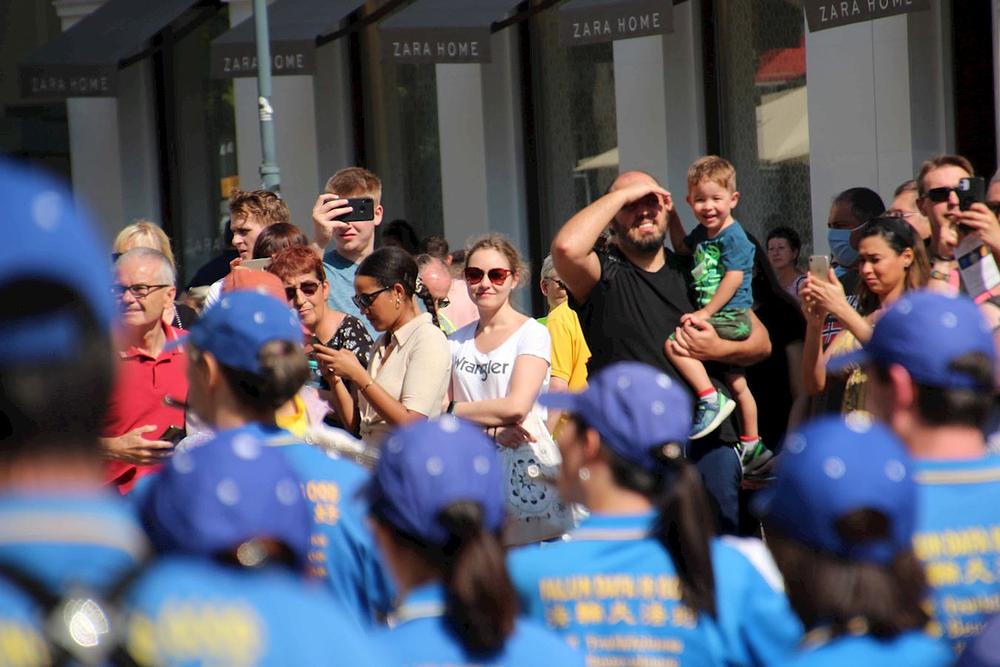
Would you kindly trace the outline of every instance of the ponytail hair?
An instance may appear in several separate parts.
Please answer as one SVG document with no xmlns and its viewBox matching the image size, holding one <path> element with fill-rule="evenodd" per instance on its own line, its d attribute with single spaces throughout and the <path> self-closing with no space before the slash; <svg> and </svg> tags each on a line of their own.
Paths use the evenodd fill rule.
<svg viewBox="0 0 1000 667">
<path fill-rule="evenodd" d="M 257 354 L 261 369 L 260 373 L 250 372 L 220 364 L 221 374 L 232 390 L 236 399 L 244 406 L 257 411 L 271 411 L 276 410 L 293 398 L 305 383 L 309 374 L 308 362 L 302 349 L 286 341 L 274 340 L 264 345 Z M 198 362 L 201 354 L 196 351 L 193 361 Z"/>
<path fill-rule="evenodd" d="M 651 533 L 668 553 L 676 569 L 680 583 L 682 601 L 697 612 L 703 612 L 714 617 L 716 613 L 714 573 L 711 557 L 711 540 L 714 535 L 714 523 L 699 472 L 683 457 L 681 447 L 676 443 L 667 443 L 655 448 L 655 455 L 662 465 L 659 471 L 651 472 L 623 459 L 606 446 L 602 449 L 608 456 L 613 478 L 618 485 L 641 494 L 650 499 L 660 511 Z"/>
<path fill-rule="evenodd" d="M 470 502 L 454 502 L 439 512 L 438 520 L 449 532 L 449 539 L 442 549 L 443 581 L 446 592 L 446 619 L 469 653 L 491 653 L 500 649 L 513 631 L 517 609 L 516 593 L 507 573 L 504 552 L 497 536 L 482 526 L 482 510 L 479 504 Z"/>
</svg>

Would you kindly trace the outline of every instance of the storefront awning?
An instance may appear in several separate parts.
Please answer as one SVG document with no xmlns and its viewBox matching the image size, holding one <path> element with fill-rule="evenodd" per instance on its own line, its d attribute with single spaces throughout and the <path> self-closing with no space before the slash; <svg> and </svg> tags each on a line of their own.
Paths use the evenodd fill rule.
<svg viewBox="0 0 1000 667">
<path fill-rule="evenodd" d="M 559 33 L 561 45 L 566 46 L 604 42 L 673 32 L 673 0 L 569 0 L 559 8 Z"/>
<path fill-rule="evenodd" d="M 382 22 L 379 27 L 381 37 L 383 61 L 406 63 L 481 63 L 490 61 L 490 38 L 492 24 L 505 18 L 518 0 L 415 0 L 417 1 Z"/>
<path fill-rule="evenodd" d="M 112 97 L 117 94 L 117 71 L 129 60 L 136 57 L 146 49 L 150 39 L 196 4 L 199 0 L 159 0 L 152 2 L 133 0 L 107 0 L 103 5 L 21 61 L 18 66 L 22 96 L 26 99 L 61 99 L 71 97 Z"/>
<path fill-rule="evenodd" d="M 318 37 L 339 27 L 345 18 L 363 4 L 365 0 L 279 0 L 268 7 L 268 18 L 273 75 L 302 75 L 315 73 L 315 51 Z M 256 76 L 257 70 L 254 20 L 251 16 L 214 40 L 211 45 L 211 74 L 213 78 L 232 78 Z"/>
</svg>

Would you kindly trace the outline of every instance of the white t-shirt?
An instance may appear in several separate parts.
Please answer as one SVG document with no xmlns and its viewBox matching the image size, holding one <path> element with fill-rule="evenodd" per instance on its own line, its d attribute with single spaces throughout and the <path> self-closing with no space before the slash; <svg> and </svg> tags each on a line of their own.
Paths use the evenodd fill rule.
<svg viewBox="0 0 1000 667">
<path fill-rule="evenodd" d="M 474 338 L 478 321 L 474 321 L 451 334 L 448 339 L 451 351 L 453 397 L 454 401 L 475 401 L 505 397 L 509 394 L 514 365 L 518 356 L 527 355 L 538 357 L 550 364 L 551 354 L 551 338 L 546 327 L 530 317 L 505 342 L 486 355 L 477 349 Z M 546 392 L 549 382 L 548 370 L 540 393 Z M 533 410 L 541 411 L 541 407 L 536 404 Z"/>
</svg>

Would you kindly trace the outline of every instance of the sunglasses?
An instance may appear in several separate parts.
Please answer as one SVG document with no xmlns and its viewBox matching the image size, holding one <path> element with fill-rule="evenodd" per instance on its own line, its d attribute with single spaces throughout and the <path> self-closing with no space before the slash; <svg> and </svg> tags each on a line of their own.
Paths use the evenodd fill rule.
<svg viewBox="0 0 1000 667">
<path fill-rule="evenodd" d="M 393 288 L 391 287 L 385 287 L 373 292 L 357 294 L 352 297 L 352 301 L 359 310 L 365 310 L 369 309 L 380 294 Z"/>
<path fill-rule="evenodd" d="M 320 284 L 313 281 L 305 281 L 297 286 L 289 287 L 285 287 L 286 298 L 290 301 L 296 298 L 297 291 L 301 291 L 306 296 L 313 296 L 318 291 Z"/>
<path fill-rule="evenodd" d="M 565 291 L 567 289 L 565 283 L 561 279 L 548 277 L 547 280 L 555 284 L 560 289 Z"/>
<path fill-rule="evenodd" d="M 469 285 L 477 285 L 483 280 L 484 276 L 488 277 L 491 283 L 497 286 L 503 285 L 506 280 L 514 271 L 502 268 L 493 268 L 486 271 L 476 267 L 466 267 L 464 274 L 465 279 Z"/>
<path fill-rule="evenodd" d="M 927 191 L 925 196 L 933 202 L 938 203 L 944 202 L 948 200 L 952 192 L 957 194 L 963 191 L 957 187 L 935 187 L 937 188 L 932 188 Z"/>
</svg>

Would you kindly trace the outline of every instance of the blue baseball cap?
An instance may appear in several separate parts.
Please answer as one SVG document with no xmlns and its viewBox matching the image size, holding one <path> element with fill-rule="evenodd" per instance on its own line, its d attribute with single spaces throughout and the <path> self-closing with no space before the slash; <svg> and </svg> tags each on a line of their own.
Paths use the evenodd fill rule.
<svg viewBox="0 0 1000 667">
<path fill-rule="evenodd" d="M 615 454 L 647 470 L 657 470 L 661 465 L 656 449 L 668 443 L 687 443 L 692 425 L 692 399 L 685 387 L 662 372 L 648 365 L 637 362 L 619 362 L 607 367 L 588 379 L 588 388 L 581 393 L 548 393 L 539 397 L 539 402 L 544 406 L 575 413 L 600 433 L 603 441 Z"/>
<path fill-rule="evenodd" d="M 141 508 L 142 522 L 158 551 L 208 556 L 228 551 L 256 538 L 271 538 L 285 544 L 293 553 L 300 564 L 304 563 L 310 546 L 311 513 L 302 493 L 299 481 L 282 454 L 251 434 L 236 429 L 220 434 L 212 441 L 186 451 L 177 452 L 154 479 Z"/>
<path fill-rule="evenodd" d="M 171 343 L 167 347 L 175 347 L 186 342 L 192 343 L 198 350 L 212 353 L 220 363 L 230 367 L 253 373 L 261 372 L 258 355 L 261 348 L 270 341 L 283 340 L 299 346 L 302 342 L 302 331 L 297 314 L 285 303 L 269 295 L 253 291 L 237 291 L 223 295 L 218 303 L 208 309 L 192 327 L 187 337 Z"/>
<path fill-rule="evenodd" d="M 4 203 L 4 211 L 0 218 L 0 233 L 4 240 L 0 245 L 0 287 L 22 280 L 40 280 L 63 285 L 77 293 L 102 330 L 109 332 L 116 313 L 111 292 L 112 283 L 110 251 L 86 213 L 77 208 L 67 188 L 51 177 L 0 159 L 0 198 Z M 72 307 L 0 322 L 0 364 L 66 360 L 74 357 L 83 338 L 80 319 Z M 32 297 L 24 295 L 25 302 Z"/>
<path fill-rule="evenodd" d="M 992 385 L 980 386 L 973 377 L 949 367 L 955 360 L 964 355 L 977 352 L 987 355 L 992 365 L 996 366 L 996 352 L 990 327 L 974 302 L 963 296 L 952 296 L 922 290 L 905 293 L 877 321 L 870 341 L 858 351 L 832 358 L 828 364 L 828 369 L 835 373 L 849 366 L 873 363 L 885 368 L 893 364 L 898 364 L 905 368 L 914 380 L 925 385 L 948 389 L 991 389 Z"/>
<path fill-rule="evenodd" d="M 917 494 L 910 467 L 910 460 L 902 444 L 890 430 L 859 412 L 844 417 L 832 415 L 815 419 L 787 438 L 777 466 L 775 483 L 757 494 L 752 503 L 753 510 L 765 523 L 789 537 L 817 549 L 857 561 L 887 563 L 900 551 L 910 548 L 915 525 Z M 837 520 L 861 508 L 877 510 L 889 518 L 889 534 L 886 538 L 850 543 L 837 532 Z"/>
<path fill-rule="evenodd" d="M 438 519 L 439 513 L 453 502 L 474 502 L 481 507 L 484 529 L 498 533 L 503 525 L 505 514 L 502 486 L 502 465 L 496 447 L 478 427 L 450 415 L 444 415 L 438 420 L 417 422 L 397 429 L 383 443 L 381 457 L 365 490 L 371 513 L 408 535 L 419 539 L 430 545 L 444 546 L 449 538 L 448 532 Z"/>
</svg>

